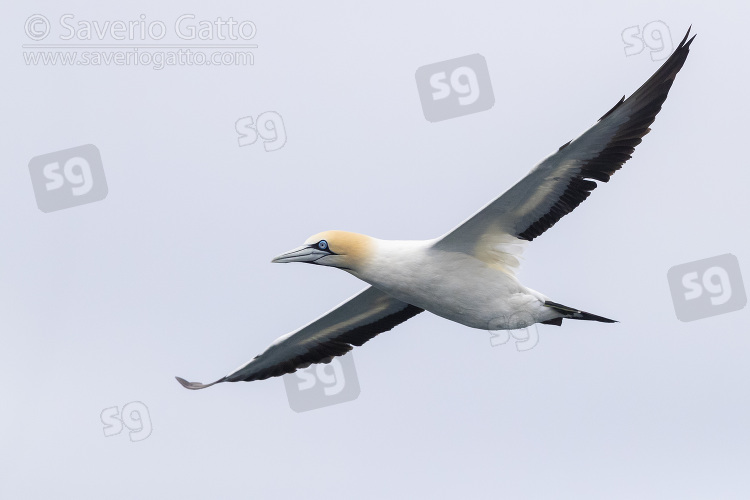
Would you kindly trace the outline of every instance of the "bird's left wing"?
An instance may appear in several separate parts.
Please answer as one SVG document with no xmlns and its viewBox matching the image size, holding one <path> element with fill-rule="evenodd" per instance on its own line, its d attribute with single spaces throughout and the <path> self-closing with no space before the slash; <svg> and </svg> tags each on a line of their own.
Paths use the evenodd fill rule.
<svg viewBox="0 0 750 500">
<path fill-rule="evenodd" d="M 420 313 L 423 309 L 400 301 L 371 286 L 346 301 L 311 323 L 278 339 L 261 354 L 219 380 L 208 384 L 189 382 L 179 377 L 175 377 L 187 389 L 201 389 L 222 382 L 229 382 L 261 380 L 293 372 L 314 363 L 326 363 L 336 356 L 344 355 L 355 346 L 360 346 L 380 333 L 390 330 L 397 325 Z"/>
<path fill-rule="evenodd" d="M 635 148 L 646 134 L 665 100 L 676 76 L 686 60 L 693 38 L 688 40 L 689 31 L 673 53 L 646 83 L 627 99 L 623 98 L 592 127 L 578 138 L 565 144 L 555 153 L 543 160 L 516 184 L 473 216 L 437 241 L 434 248 L 467 253 L 491 264 L 499 264 L 512 269 L 517 263 L 518 245 L 539 236 L 586 199 L 597 185 L 595 181 L 606 182 L 630 158 Z M 507 252 L 514 247 L 515 251 Z"/>
</svg>

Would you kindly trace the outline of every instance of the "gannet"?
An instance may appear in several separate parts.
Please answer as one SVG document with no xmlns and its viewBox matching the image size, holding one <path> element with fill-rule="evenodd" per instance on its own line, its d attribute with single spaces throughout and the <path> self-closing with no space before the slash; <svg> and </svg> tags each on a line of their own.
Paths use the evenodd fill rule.
<svg viewBox="0 0 750 500">
<path fill-rule="evenodd" d="M 475 329 L 518 329 L 537 323 L 560 326 L 564 318 L 612 323 L 616 321 L 551 301 L 548 297 L 521 284 L 515 275 L 523 245 L 539 236 L 583 202 L 597 186 L 595 181 L 606 182 L 629 159 L 664 103 L 676 75 L 685 63 L 693 37 L 688 40 L 690 28 L 679 46 L 649 80 L 627 99 L 623 98 L 588 130 L 540 162 L 519 182 L 457 227 L 439 238 L 423 241 L 389 241 L 344 231 L 326 231 L 308 238 L 303 245 L 272 259 L 276 263 L 302 262 L 341 269 L 371 285 L 309 324 L 277 339 L 264 352 L 215 382 L 203 384 L 175 377 L 187 389 L 201 389 L 222 382 L 255 381 L 290 373 L 314 363 L 326 363 L 422 312 L 426 311 Z"/>
</svg>

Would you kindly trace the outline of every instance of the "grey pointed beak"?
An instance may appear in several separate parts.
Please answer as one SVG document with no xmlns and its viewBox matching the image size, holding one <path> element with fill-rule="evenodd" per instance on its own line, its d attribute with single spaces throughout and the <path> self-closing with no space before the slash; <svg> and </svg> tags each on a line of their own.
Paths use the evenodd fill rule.
<svg viewBox="0 0 750 500">
<path fill-rule="evenodd" d="M 276 263 L 303 262 L 311 263 L 327 255 L 331 255 L 327 252 L 306 246 L 302 246 L 282 254 L 274 258 L 271 262 Z"/>
</svg>

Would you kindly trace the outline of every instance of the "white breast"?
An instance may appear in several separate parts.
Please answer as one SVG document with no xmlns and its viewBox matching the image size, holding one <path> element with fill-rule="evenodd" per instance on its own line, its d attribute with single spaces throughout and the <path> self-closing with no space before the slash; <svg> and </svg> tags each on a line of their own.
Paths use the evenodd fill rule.
<svg viewBox="0 0 750 500">
<path fill-rule="evenodd" d="M 514 321 L 519 324 L 512 326 L 519 329 L 538 320 L 539 310 L 545 297 L 521 285 L 514 277 L 471 256 L 460 252 L 447 252 L 432 248 L 433 241 L 398 241 L 376 240 L 376 248 L 369 262 L 353 274 L 400 300 L 424 309 L 438 315 L 473 328 L 494 329 L 506 328 Z"/>
</svg>

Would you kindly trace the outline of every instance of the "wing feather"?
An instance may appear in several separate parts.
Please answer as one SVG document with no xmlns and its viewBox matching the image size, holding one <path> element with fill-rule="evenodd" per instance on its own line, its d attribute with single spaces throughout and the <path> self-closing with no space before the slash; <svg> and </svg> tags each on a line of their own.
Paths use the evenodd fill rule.
<svg viewBox="0 0 750 500">
<path fill-rule="evenodd" d="M 686 60 L 693 37 L 688 40 L 689 31 L 673 53 L 648 81 L 627 99 L 623 98 L 592 127 L 579 137 L 565 144 L 556 152 L 542 161 L 514 186 L 436 242 L 434 247 L 452 251 L 461 251 L 485 260 L 499 259 L 501 265 L 507 258 L 503 246 L 530 241 L 542 234 L 584 201 L 597 186 L 597 182 L 608 182 L 612 175 L 630 158 L 635 148 L 647 133 L 666 98 L 674 80 Z"/>
<path fill-rule="evenodd" d="M 208 384 L 189 382 L 182 378 L 176 377 L 183 386 L 189 389 L 201 389 L 225 381 L 233 382 L 261 380 L 293 372 L 300 368 L 304 368 L 313 363 L 328 363 L 333 357 L 344 355 L 355 346 L 360 346 L 377 335 L 389 330 L 423 311 L 422 309 L 400 301 L 373 287 L 369 287 L 309 324 L 278 339 L 262 353 L 221 379 Z"/>
</svg>

